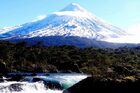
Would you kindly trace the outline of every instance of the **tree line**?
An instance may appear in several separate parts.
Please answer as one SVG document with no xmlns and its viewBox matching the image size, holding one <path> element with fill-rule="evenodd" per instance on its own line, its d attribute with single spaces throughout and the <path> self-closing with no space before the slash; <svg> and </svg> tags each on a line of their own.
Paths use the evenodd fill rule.
<svg viewBox="0 0 140 93">
<path fill-rule="evenodd" d="M 106 48 L 100 49 L 102 48 L 92 48 L 94 47 L 88 48 L 80 48 L 73 46 L 66 45 L 60 46 L 49 46 L 47 47 L 43 46 L 39 41 L 37 44 L 30 46 L 25 42 L 11 43 L 7 41 L 0 41 L 0 71 L 1 73 L 6 72 L 79 72 L 100 76 L 115 78 L 123 78 L 128 76 L 139 77 L 140 69 L 140 47 L 129 48 L 127 47 L 121 47 L 116 49 Z"/>
</svg>

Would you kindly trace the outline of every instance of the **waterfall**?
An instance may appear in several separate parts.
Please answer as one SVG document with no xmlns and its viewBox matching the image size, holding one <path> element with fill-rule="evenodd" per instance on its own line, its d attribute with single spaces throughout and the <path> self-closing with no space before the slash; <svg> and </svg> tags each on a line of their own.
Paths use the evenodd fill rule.
<svg viewBox="0 0 140 93">
<path fill-rule="evenodd" d="M 43 75 L 39 76 L 41 75 L 33 76 L 25 76 L 23 80 L 19 82 L 13 81 L 5 81 L 1 83 L 0 84 L 0 93 L 62 93 L 63 91 L 64 90 L 70 87 L 83 79 L 84 79 L 88 76 L 87 75 L 79 74 L 72 74 L 56 73 L 52 73 L 48 75 Z M 36 82 L 32 81 L 35 79 L 38 80 L 39 77 L 39 80 L 42 80 L 40 81 L 34 81 Z M 49 87 L 49 85 L 52 86 L 54 87 Z M 59 85 L 61 86 L 58 86 Z"/>
<path fill-rule="evenodd" d="M 46 89 L 43 83 L 41 82 L 30 83 L 26 82 L 2 82 L 4 83 L 0 83 L 0 93 L 62 93 L 62 91 L 60 90 L 56 90 Z"/>
</svg>

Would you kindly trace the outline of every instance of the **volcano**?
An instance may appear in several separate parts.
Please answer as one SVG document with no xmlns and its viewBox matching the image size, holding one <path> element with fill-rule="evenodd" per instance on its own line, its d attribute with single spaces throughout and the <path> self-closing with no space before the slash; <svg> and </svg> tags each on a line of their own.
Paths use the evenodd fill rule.
<svg viewBox="0 0 140 93">
<path fill-rule="evenodd" d="M 34 43 L 40 41 L 41 41 L 46 45 L 48 46 L 53 45 L 67 45 L 86 46 L 100 46 L 100 45 L 104 46 L 105 42 L 103 42 L 107 39 L 112 38 L 119 38 L 119 37 L 127 35 L 127 33 L 121 29 L 108 23 L 101 19 L 97 17 L 96 16 L 85 9 L 83 8 L 79 5 L 75 3 L 71 3 L 63 9 L 57 12 L 55 12 L 51 14 L 45 18 L 41 20 L 32 22 L 26 23 L 14 29 L 7 31 L 4 33 L 0 34 L 0 39 L 4 40 L 17 41 L 22 41 L 22 40 L 26 41 L 30 43 Z"/>
</svg>

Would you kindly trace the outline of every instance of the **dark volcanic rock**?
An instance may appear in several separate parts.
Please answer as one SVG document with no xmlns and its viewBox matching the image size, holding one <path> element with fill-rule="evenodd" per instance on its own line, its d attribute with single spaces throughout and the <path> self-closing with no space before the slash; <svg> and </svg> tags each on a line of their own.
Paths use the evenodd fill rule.
<svg viewBox="0 0 140 93">
<path fill-rule="evenodd" d="M 14 75 L 9 76 L 11 77 L 10 81 L 19 81 L 24 77 L 22 75 L 18 74 Z"/>
<path fill-rule="evenodd" d="M 63 93 L 103 93 L 101 92 L 108 93 L 139 93 L 136 91 L 139 91 L 140 87 L 140 80 L 132 81 L 131 80 L 125 81 L 118 81 L 106 79 L 103 80 L 95 79 L 93 77 L 89 77 L 85 79 L 71 87 L 65 90 Z"/>
<path fill-rule="evenodd" d="M 19 92 L 23 90 L 22 88 L 22 84 L 16 83 L 15 84 L 11 84 L 9 87 L 9 90 L 13 92 Z"/>
<path fill-rule="evenodd" d="M 4 63 L 1 59 L 0 61 L 0 73 L 5 74 L 6 74 L 7 71 L 5 61 Z"/>
</svg>

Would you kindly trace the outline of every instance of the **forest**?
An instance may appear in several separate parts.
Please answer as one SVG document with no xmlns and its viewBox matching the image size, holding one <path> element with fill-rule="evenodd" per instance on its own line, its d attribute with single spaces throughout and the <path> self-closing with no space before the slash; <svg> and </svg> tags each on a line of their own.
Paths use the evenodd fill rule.
<svg viewBox="0 0 140 93">
<path fill-rule="evenodd" d="M 73 72 L 89 74 L 98 77 L 106 77 L 112 79 L 136 79 L 140 77 L 140 47 L 128 48 L 130 47 L 121 47 L 116 49 L 106 48 L 95 48 L 91 47 L 87 48 L 80 48 L 73 46 L 68 45 L 58 46 L 47 46 L 49 47 L 43 46 L 42 42 L 38 42 L 37 44 L 30 46 L 25 42 L 11 43 L 7 41 L 0 41 L 0 73 L 15 72 L 54 72 L 52 73 L 61 72 L 71 73 Z"/>
</svg>

